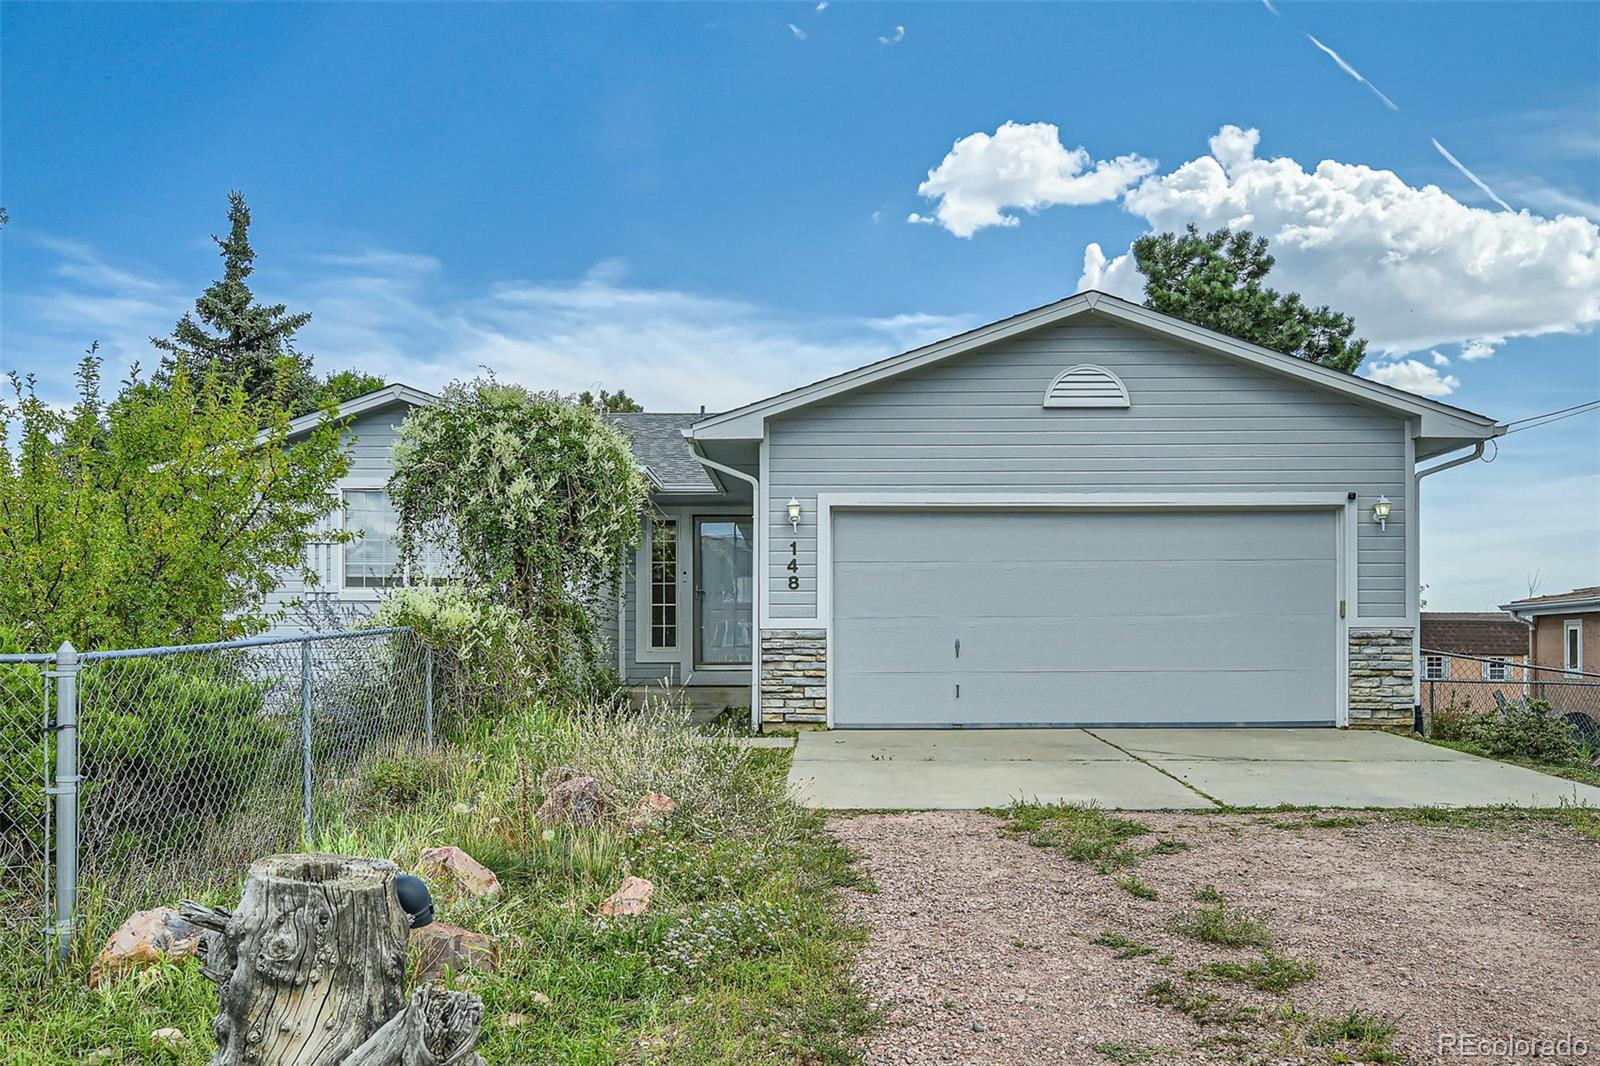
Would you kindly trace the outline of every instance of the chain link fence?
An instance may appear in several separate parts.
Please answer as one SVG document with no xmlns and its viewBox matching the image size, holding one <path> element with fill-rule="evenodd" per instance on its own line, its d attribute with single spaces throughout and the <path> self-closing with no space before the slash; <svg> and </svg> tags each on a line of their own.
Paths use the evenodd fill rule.
<svg viewBox="0 0 1600 1066">
<path fill-rule="evenodd" d="M 0 941 L 33 937 L 48 918 L 49 873 L 47 864 L 50 829 L 50 798 L 47 792 L 50 763 L 49 699 L 50 695 L 49 655 L 0 655 Z M 7 957 L 0 947 L 0 958 Z"/>
<path fill-rule="evenodd" d="M 345 804 L 362 765 L 370 760 L 420 751 L 434 742 L 432 654 L 412 630 L 396 628 L 160 648 L 76 653 L 65 645 L 56 655 L 0 664 L 0 759 L 4 763 L 0 815 L 0 921 L 37 930 L 53 909 L 55 931 L 64 946 L 81 907 L 118 912 L 172 901 L 175 889 L 191 895 L 233 885 L 254 858 L 297 849 Z"/>
<path fill-rule="evenodd" d="M 1465 716 L 1496 713 L 1507 706 L 1533 699 L 1547 702 L 1553 714 L 1566 720 L 1581 741 L 1591 745 L 1600 744 L 1600 674 L 1546 667 L 1511 658 L 1483 657 L 1423 648 L 1421 658 L 1420 702 L 1429 720 L 1441 715 Z"/>
</svg>

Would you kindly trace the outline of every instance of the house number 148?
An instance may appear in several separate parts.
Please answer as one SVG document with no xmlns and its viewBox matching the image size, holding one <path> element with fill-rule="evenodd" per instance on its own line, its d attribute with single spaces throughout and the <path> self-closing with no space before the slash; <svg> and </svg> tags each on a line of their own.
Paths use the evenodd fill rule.
<svg viewBox="0 0 1600 1066">
<path fill-rule="evenodd" d="M 798 558 L 798 545 L 796 541 L 791 541 L 790 546 L 791 557 L 785 567 L 789 571 L 788 586 L 789 590 L 798 590 L 800 586 Z"/>
</svg>

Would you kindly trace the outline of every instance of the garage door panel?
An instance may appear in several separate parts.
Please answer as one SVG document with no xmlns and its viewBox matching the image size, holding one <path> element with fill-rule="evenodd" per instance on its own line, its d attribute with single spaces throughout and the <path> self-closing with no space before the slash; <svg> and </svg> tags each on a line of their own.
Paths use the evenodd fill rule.
<svg viewBox="0 0 1600 1066">
<path fill-rule="evenodd" d="M 1216 561 L 1106 562 L 1067 560 L 1031 563 L 974 559 L 965 562 L 857 564 L 840 562 L 835 568 L 835 616 L 866 619 L 917 616 L 940 618 L 986 615 L 1015 618 L 1047 618 L 1089 604 L 1134 603 L 1142 613 L 1184 617 L 1195 613 L 1259 615 L 1264 605 L 1296 597 L 1310 581 L 1320 584 L 1324 608 L 1335 593 L 1336 571 L 1332 561 Z M 1061 597 L 1072 597 L 1078 604 L 1063 604 Z"/>
<path fill-rule="evenodd" d="M 1090 662 L 1103 669 L 1132 670 L 1151 668 L 1205 670 L 1224 662 L 1262 668 L 1295 661 L 1307 648 L 1324 639 L 1328 628 L 1324 617 L 1278 615 L 1267 621 L 1257 616 L 1216 614 L 1181 617 L 1148 616 L 1128 618 L 1030 619 L 1020 627 L 1015 619 L 976 616 L 954 619 L 922 618 L 855 621 L 835 628 L 835 668 L 842 672 L 901 672 L 948 669 L 956 660 L 955 640 L 961 643 L 960 666 L 969 673 L 1012 672 L 1034 662 L 1041 665 Z"/>
<path fill-rule="evenodd" d="M 832 699 L 835 725 L 1331 724 L 1334 720 L 1337 612 L 1335 524 L 1331 512 L 1154 513 L 902 512 L 840 512 L 834 516 Z M 1151 557 L 1117 556 L 1119 545 Z"/>
<path fill-rule="evenodd" d="M 1333 534 L 1327 511 L 1273 512 L 1278 522 L 1240 526 L 1240 511 L 1190 512 L 1184 515 L 1186 538 L 1178 544 L 1158 529 L 1142 529 L 1129 518 L 1154 518 L 1154 526 L 1171 512 L 1094 512 L 1065 515 L 1059 512 L 993 511 L 981 514 L 1005 525 L 1005 557 L 1016 562 L 1057 562 L 1065 556 L 1086 561 L 1279 560 L 1318 562 L 1329 559 Z M 863 563 L 910 563 L 964 560 L 971 547 L 972 512 L 857 511 L 838 515 L 833 534 L 835 559 Z M 908 515 L 915 518 L 916 538 L 903 539 Z"/>
</svg>

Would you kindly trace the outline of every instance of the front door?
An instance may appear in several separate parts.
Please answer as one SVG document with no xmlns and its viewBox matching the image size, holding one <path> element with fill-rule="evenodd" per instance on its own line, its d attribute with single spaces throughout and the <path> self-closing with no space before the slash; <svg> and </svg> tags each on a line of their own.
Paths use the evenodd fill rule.
<svg viewBox="0 0 1600 1066">
<path fill-rule="evenodd" d="M 705 517 L 695 519 L 696 667 L 750 665 L 754 631 L 753 606 L 753 523 L 749 517 Z"/>
</svg>

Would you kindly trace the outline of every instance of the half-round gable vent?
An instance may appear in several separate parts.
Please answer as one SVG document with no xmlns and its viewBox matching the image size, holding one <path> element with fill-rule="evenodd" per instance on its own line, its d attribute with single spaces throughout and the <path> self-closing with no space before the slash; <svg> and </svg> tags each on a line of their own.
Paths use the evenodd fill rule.
<svg viewBox="0 0 1600 1066">
<path fill-rule="evenodd" d="M 1053 380 L 1044 397 L 1043 406 L 1047 408 L 1127 408 L 1131 406 L 1128 392 L 1122 381 L 1113 373 L 1098 365 L 1082 364 L 1065 370 Z"/>
</svg>

